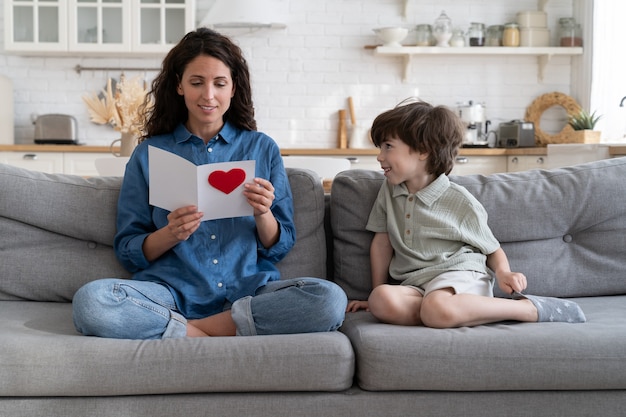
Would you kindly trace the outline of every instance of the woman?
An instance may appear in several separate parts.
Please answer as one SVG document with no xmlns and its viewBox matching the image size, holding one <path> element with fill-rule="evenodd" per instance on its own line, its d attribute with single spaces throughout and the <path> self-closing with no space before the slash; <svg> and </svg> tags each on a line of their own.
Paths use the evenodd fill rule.
<svg viewBox="0 0 626 417">
<path fill-rule="evenodd" d="M 160 73 L 152 84 L 153 105 L 147 107 L 146 133 L 128 163 L 118 202 L 117 232 L 114 245 L 117 258 L 133 275 L 133 280 L 105 279 L 87 283 L 74 296 L 74 323 L 80 333 L 105 337 L 139 339 L 151 339 L 193 336 L 222 336 L 335 331 L 342 323 L 347 303 L 345 293 L 333 283 L 318 278 L 281 279 L 274 264 L 284 258 L 296 241 L 291 192 L 278 147 L 269 136 L 256 131 L 248 67 L 240 49 L 227 38 L 209 29 L 201 28 L 188 34 L 166 56 Z M 198 165 L 218 162 L 248 160 L 256 160 L 256 178 L 245 186 L 244 195 L 253 209 L 254 216 L 202 221 L 203 214 L 194 206 L 182 207 L 171 212 L 149 205 L 148 145 L 172 152 Z"/>
</svg>

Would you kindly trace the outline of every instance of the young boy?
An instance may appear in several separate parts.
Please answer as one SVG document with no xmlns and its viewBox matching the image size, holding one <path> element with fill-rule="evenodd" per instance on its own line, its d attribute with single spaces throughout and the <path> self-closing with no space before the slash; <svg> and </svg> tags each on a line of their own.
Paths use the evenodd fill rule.
<svg viewBox="0 0 626 417">
<path fill-rule="evenodd" d="M 523 273 L 511 272 L 506 255 L 488 227 L 486 210 L 465 188 L 450 182 L 448 178 L 464 136 L 465 128 L 456 114 L 442 106 L 434 107 L 425 102 L 413 101 L 383 113 L 374 120 L 371 133 L 375 145 L 380 148 L 378 159 L 386 177 L 370 214 L 366 229 L 376 232 L 370 247 L 373 290 L 367 301 L 350 301 L 347 312 L 366 309 L 382 322 L 403 325 L 422 325 L 435 328 L 448 328 L 477 325 L 507 320 L 530 322 L 544 321 L 585 322 L 585 315 L 577 304 L 566 300 L 520 294 L 528 284 Z M 487 268 L 494 272 L 500 289 L 516 299 L 494 298 L 493 293 L 493 280 Z M 399 281 L 401 285 L 387 285 L 388 276 Z"/>
</svg>

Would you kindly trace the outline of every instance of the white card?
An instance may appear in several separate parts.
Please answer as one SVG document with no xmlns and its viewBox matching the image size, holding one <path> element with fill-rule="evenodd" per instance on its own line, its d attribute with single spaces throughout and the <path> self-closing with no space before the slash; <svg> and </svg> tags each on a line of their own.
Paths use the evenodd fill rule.
<svg viewBox="0 0 626 417">
<path fill-rule="evenodd" d="M 196 205 L 199 211 L 204 213 L 203 221 L 209 220 L 253 215 L 253 208 L 247 202 L 243 194 L 244 184 L 252 182 L 255 174 L 255 160 L 216 163 L 197 166 L 177 155 L 153 146 L 149 146 L 150 204 L 171 211 L 185 206 Z"/>
</svg>

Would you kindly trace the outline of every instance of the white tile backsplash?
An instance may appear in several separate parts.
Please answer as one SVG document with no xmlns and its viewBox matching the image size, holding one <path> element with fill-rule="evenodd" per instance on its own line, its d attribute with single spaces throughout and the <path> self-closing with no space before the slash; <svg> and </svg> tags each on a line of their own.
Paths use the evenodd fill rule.
<svg viewBox="0 0 626 417">
<path fill-rule="evenodd" d="M 289 0 L 289 20 L 287 29 L 238 35 L 232 38 L 242 47 L 251 69 L 258 127 L 273 137 L 282 147 L 336 147 L 337 110 L 347 107 L 347 96 L 353 96 L 359 123 L 369 125 L 375 116 L 407 97 L 418 94 L 425 100 L 454 107 L 456 103 L 471 100 L 485 103 L 487 116 L 495 128 L 499 122 L 523 118 L 526 107 L 539 95 L 553 91 L 571 94 L 570 57 L 553 57 L 545 72 L 543 81 L 539 82 L 537 58 L 533 56 L 459 56 L 455 57 L 415 56 L 408 82 L 402 82 L 403 58 L 377 56 L 363 46 L 378 42 L 372 28 L 393 25 L 412 26 L 419 23 L 432 23 L 443 8 L 452 19 L 455 26 L 468 27 L 470 22 L 478 21 L 489 25 L 514 20 L 517 11 L 537 9 L 537 0 L 470 0 L 407 0 L 407 18 L 403 17 L 404 0 Z M 85 93 L 98 91 L 104 87 L 108 77 L 119 77 L 120 71 L 74 71 L 75 65 L 102 67 L 158 67 L 161 59 L 73 57 L 24 57 L 1 53 L 0 58 L 0 73 L 12 79 L 14 90 L 16 143 L 31 143 L 34 135 L 31 114 L 68 113 L 78 118 L 80 140 L 88 144 L 107 145 L 119 135 L 109 127 L 92 124 L 81 97 Z M 572 0 L 551 0 L 547 6 L 549 22 L 554 35 L 559 17 L 572 15 Z M 197 0 L 197 18 L 199 22 L 214 0 Z M 4 21 L 2 14 L 0 22 L 0 35 L 3 43 Z M 145 75 L 150 80 L 156 75 L 153 70 Z"/>
</svg>

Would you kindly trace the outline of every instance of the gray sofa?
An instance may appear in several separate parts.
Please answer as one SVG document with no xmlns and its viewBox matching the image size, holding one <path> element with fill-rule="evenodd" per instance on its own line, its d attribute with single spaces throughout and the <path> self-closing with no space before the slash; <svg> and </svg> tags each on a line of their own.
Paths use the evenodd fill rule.
<svg viewBox="0 0 626 417">
<path fill-rule="evenodd" d="M 626 159 L 614 159 L 555 170 L 452 178 L 468 188 L 486 206 L 493 231 L 508 254 L 513 268 L 529 276 L 529 293 L 576 299 L 588 318 L 585 324 L 505 322 L 471 328 L 441 330 L 380 324 L 368 312 L 349 313 L 340 332 L 314 334 L 145 341 L 105 339 L 81 336 L 72 328 L 71 301 L 74 293 L 84 282 L 103 277 L 129 277 L 115 259 L 111 245 L 120 179 L 111 177 L 88 178 L 42 174 L 0 164 L 0 416 L 357 416 L 619 416 L 626 410 Z M 309 171 L 293 169 L 287 170 L 293 190 L 298 238 L 295 248 L 279 265 L 284 277 L 315 276 L 336 280 L 351 298 L 365 298 L 370 290 L 368 248 L 372 235 L 363 229 L 371 206 L 383 178 L 380 173 L 362 170 L 346 171 L 335 178 L 330 198 L 324 195 L 320 182 Z"/>
</svg>

